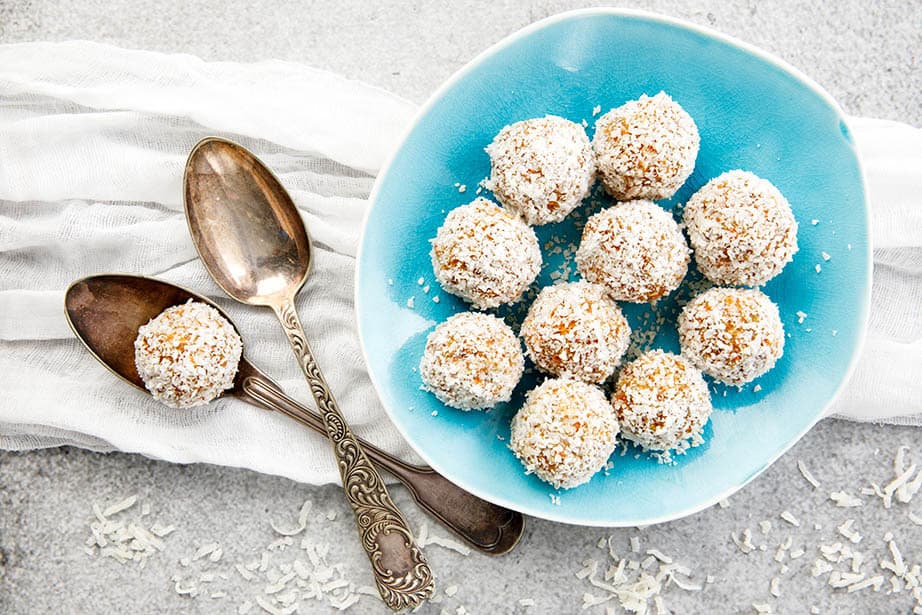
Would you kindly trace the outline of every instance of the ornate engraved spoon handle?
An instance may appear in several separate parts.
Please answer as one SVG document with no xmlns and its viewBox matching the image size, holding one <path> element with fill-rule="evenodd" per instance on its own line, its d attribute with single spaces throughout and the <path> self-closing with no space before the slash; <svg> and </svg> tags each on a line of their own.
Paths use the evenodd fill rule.
<svg viewBox="0 0 922 615">
<path fill-rule="evenodd" d="M 394 610 L 414 607 L 433 594 L 434 588 L 432 573 L 406 522 L 389 495 L 382 479 L 361 448 L 338 408 L 307 343 L 305 335 L 292 300 L 288 298 L 283 304 L 275 308 L 314 397 L 336 456 L 347 499 L 352 506 L 363 546 L 370 560 L 379 592 L 386 604 Z"/>
<path fill-rule="evenodd" d="M 507 553 L 514 548 L 523 534 L 525 521 L 521 514 L 480 499 L 458 487 L 429 467 L 410 464 L 357 437 L 361 447 L 378 469 L 387 471 L 405 485 L 418 504 L 472 547 L 485 553 L 497 555 Z M 244 399 L 268 410 L 279 412 L 322 434 L 327 432 L 319 414 L 288 397 L 277 384 L 248 364 L 248 373 L 241 379 L 241 392 Z"/>
</svg>

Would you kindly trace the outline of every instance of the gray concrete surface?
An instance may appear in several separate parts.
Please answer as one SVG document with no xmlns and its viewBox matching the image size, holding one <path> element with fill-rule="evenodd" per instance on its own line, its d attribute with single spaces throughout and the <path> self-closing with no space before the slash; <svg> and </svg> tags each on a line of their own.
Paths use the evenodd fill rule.
<svg viewBox="0 0 922 615">
<path fill-rule="evenodd" d="M 233 566 L 257 560 L 276 537 L 269 522 L 290 528 L 305 498 L 315 503 L 306 533 L 312 543 L 328 546 L 327 562 L 342 564 L 342 575 L 357 585 L 368 585 L 367 568 L 337 488 L 306 486 L 237 469 L 173 465 L 125 454 L 99 455 L 73 449 L 56 449 L 22 454 L 0 453 L 0 613 L 185 612 L 233 613 L 241 603 L 265 593 L 266 575 L 247 582 Z M 845 489 L 855 494 L 870 481 L 882 483 L 892 479 L 891 461 L 898 445 L 908 445 L 922 462 L 922 432 L 914 429 L 827 421 L 815 428 L 788 454 L 731 500 L 729 508 L 716 507 L 686 519 L 646 529 L 607 530 L 572 527 L 532 520 L 520 548 L 506 557 L 465 556 L 432 544 L 427 550 L 440 585 L 437 602 L 420 612 L 516 613 L 567 613 L 580 611 L 584 593 L 603 594 L 575 575 L 586 559 L 605 560 L 597 542 L 608 535 L 621 555 L 628 553 L 629 537 L 639 535 L 643 550 L 656 547 L 688 566 L 698 580 L 714 575 L 701 592 L 686 592 L 673 585 L 662 592 L 670 613 L 753 612 L 752 602 L 769 603 L 777 613 L 805 613 L 814 604 L 824 613 L 908 613 L 914 604 L 907 592 L 833 590 L 809 573 L 821 543 L 843 542 L 866 555 L 862 571 L 878 575 L 878 559 L 890 557 L 882 536 L 890 529 L 907 562 L 922 562 L 922 530 L 908 519 L 909 510 L 922 517 L 922 500 L 885 509 L 878 498 L 867 497 L 860 508 L 836 508 L 828 499 L 828 491 Z M 71 2 L 13 0 L 0 3 L 0 42 L 83 38 L 140 48 L 190 52 L 209 59 L 245 60 L 279 58 L 308 63 L 374 83 L 421 102 L 436 86 L 481 49 L 531 21 L 581 3 L 549 1 L 428 3 L 383 1 L 372 3 L 308 2 L 127 0 Z M 656 10 L 716 28 L 774 52 L 809 73 L 841 102 L 848 112 L 922 123 L 922 2 L 838 2 L 834 8 L 806 2 L 704 1 L 659 0 L 621 4 Z M 140 502 L 122 516 L 135 519 L 144 503 L 151 509 L 143 521 L 177 525 L 177 529 L 142 567 L 84 553 L 94 501 L 104 505 L 136 493 Z M 270 568 L 307 556 L 297 543 L 270 551 Z M 775 547 L 788 536 L 807 553 L 800 559 L 774 562 Z M 205 558 L 182 565 L 203 543 L 220 542 L 224 556 L 215 563 Z M 729 536 L 750 527 L 756 551 L 744 555 Z M 865 537 L 853 546 L 834 529 L 849 518 Z M 202 580 L 198 596 L 178 595 L 171 579 L 179 572 L 181 588 L 189 579 Z M 400 490 L 395 497 L 417 528 L 426 519 Z M 797 473 L 796 461 L 803 460 L 822 483 L 816 491 Z M 352 612 L 384 612 L 374 598 L 364 597 Z M 302 601 L 300 612 L 330 612 L 328 603 Z M 796 528 L 778 517 L 786 509 L 802 521 Z M 769 595 L 771 578 L 779 577 L 780 598 Z M 771 519 L 772 531 L 764 536 L 757 523 Z M 519 599 L 534 600 L 534 607 L 521 606 Z M 605 613 L 602 605 L 585 612 Z"/>
</svg>

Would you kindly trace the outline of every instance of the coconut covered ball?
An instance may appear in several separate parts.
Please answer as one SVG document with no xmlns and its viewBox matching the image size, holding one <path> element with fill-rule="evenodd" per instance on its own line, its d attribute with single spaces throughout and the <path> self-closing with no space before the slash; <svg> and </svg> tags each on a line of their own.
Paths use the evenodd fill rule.
<svg viewBox="0 0 922 615">
<path fill-rule="evenodd" d="M 679 227 L 671 214 L 651 201 L 641 200 L 622 203 L 593 215 L 586 223 L 576 255 L 576 261 L 579 272 L 585 279 L 605 286 L 613 299 L 638 303 L 655 301 L 677 288 L 686 274 L 690 251 Z"/>
<path fill-rule="evenodd" d="M 453 316 L 436 327 L 428 337 L 420 365 L 420 374 L 425 386 L 446 405 L 463 410 L 490 408 L 501 402 L 507 402 L 523 373 L 524 359 L 519 341 L 509 326 L 499 318 L 488 314 L 465 312 Z"/>
<path fill-rule="evenodd" d="M 233 386 L 242 352 L 242 341 L 235 329 L 216 309 L 204 303 L 191 301 L 184 304 L 170 307 L 139 328 L 134 344 L 136 369 L 145 386 L 154 398 L 171 407 L 185 408 L 206 404 Z"/>
<path fill-rule="evenodd" d="M 662 461 L 669 461 L 673 452 L 680 454 L 704 441 L 701 433 L 712 411 L 709 391 L 700 371 L 684 357 L 654 349 L 646 353 L 624 367 L 619 376 L 613 396 L 612 403 L 622 429 L 622 436 L 644 449 L 659 454 Z"/>
<path fill-rule="evenodd" d="M 510 447 L 525 467 L 527 474 L 533 473 L 556 488 L 571 488 L 586 482 L 603 467 L 614 449 L 619 428 L 616 418 L 601 389 L 593 385 L 570 379 L 563 378 L 547 380 L 528 394 L 525 403 L 512 420 Z"/>
<path fill-rule="evenodd" d="M 753 289 L 713 288 L 698 296 L 686 305 L 677 320 L 682 352 L 701 370 L 725 384 L 742 385 L 769 371 L 783 354 L 785 336 L 777 306 L 763 292 Z"/>
<path fill-rule="evenodd" d="M 700 144 L 700 138 L 695 122 L 681 106 L 665 93 L 661 92 L 653 97 L 643 96 L 612 110 L 598 118 L 592 144 L 596 157 L 598 173 L 605 188 L 617 200 L 649 199 L 657 200 L 671 197 L 682 185 L 693 171 Z"/>
<path fill-rule="evenodd" d="M 525 343 L 528 355 L 542 371 L 555 375 L 561 375 L 592 383 L 600 383 L 610 376 L 628 347 L 631 329 L 617 304 L 606 296 L 605 288 L 599 285 L 583 281 L 545 287 L 532 304 L 521 326 L 520 333 Z"/>
<path fill-rule="evenodd" d="M 749 172 L 736 170 L 724 173 L 706 184 L 692 196 L 685 207 L 684 222 L 693 248 L 698 268 L 707 278 L 718 284 L 726 285 L 759 286 L 779 274 L 797 251 L 797 224 L 787 200 L 772 183 Z"/>
<path fill-rule="evenodd" d="M 518 300 L 523 292 L 536 278 L 541 266 L 541 254 L 537 238 L 533 230 L 521 220 L 487 199 L 479 198 L 471 203 L 452 210 L 432 241 L 431 257 L 435 274 L 443 289 L 471 303 L 478 309 L 491 308 Z"/>
<path fill-rule="evenodd" d="M 589 193 L 594 179 L 595 163 L 591 145 L 582 126 L 560 117 L 548 116 L 518 122 L 503 128 L 486 149 L 491 161 L 491 175 L 488 186 L 502 205 L 521 216 L 529 225 L 540 225 L 563 220 Z"/>
</svg>

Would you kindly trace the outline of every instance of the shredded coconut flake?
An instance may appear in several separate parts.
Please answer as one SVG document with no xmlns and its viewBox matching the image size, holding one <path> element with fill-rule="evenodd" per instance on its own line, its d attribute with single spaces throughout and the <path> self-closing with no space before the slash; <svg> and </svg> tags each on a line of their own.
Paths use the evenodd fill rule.
<svg viewBox="0 0 922 615">
<path fill-rule="evenodd" d="M 780 514 L 780 518 L 785 521 L 794 526 L 798 527 L 800 526 L 800 522 L 793 514 L 786 510 Z"/>
<path fill-rule="evenodd" d="M 860 542 L 862 538 L 860 534 L 853 528 L 854 519 L 849 519 L 836 528 L 839 534 L 856 544 Z"/>
<path fill-rule="evenodd" d="M 857 507 L 862 505 L 863 501 L 859 498 L 852 495 L 844 491 L 838 491 L 829 493 L 829 498 L 836 503 L 836 506 L 841 507 Z"/>
<path fill-rule="evenodd" d="M 814 578 L 822 575 L 834 569 L 825 559 L 816 559 L 811 570 L 811 574 Z"/>
<path fill-rule="evenodd" d="M 802 460 L 798 460 L 797 465 L 798 469 L 800 473 L 806 481 L 812 485 L 815 489 L 819 489 L 821 485 L 812 474 L 811 474 Z"/>
<path fill-rule="evenodd" d="M 781 580 L 777 577 L 773 577 L 770 582 L 770 586 L 769 591 L 775 598 L 780 597 L 781 594 L 779 584 Z"/>
<path fill-rule="evenodd" d="M 471 551 L 468 547 L 452 539 L 434 534 L 430 533 L 428 524 L 424 522 L 421 526 L 419 535 L 417 538 L 417 544 L 422 548 L 432 544 L 458 553 L 465 556 L 469 555 Z"/>
<path fill-rule="evenodd" d="M 731 538 L 736 545 L 743 553 L 747 554 L 753 552 L 756 548 L 751 541 L 752 536 L 751 531 L 747 528 L 739 535 L 735 532 L 731 532 Z"/>
<path fill-rule="evenodd" d="M 867 578 L 852 584 L 847 587 L 847 592 L 851 593 L 865 589 L 872 586 L 874 591 L 879 591 L 884 581 L 884 577 L 881 575 L 875 575 L 875 576 Z"/>
<path fill-rule="evenodd" d="M 103 509 L 97 502 L 92 505 L 95 519 L 89 525 L 91 535 L 86 539 L 84 551 L 91 556 L 109 557 L 123 564 L 134 561 L 141 568 L 145 567 L 147 559 L 155 553 L 164 550 L 165 544 L 163 538 L 174 530 L 155 524 L 161 535 L 157 535 L 145 526 L 143 519 L 149 512 L 149 505 L 144 505 L 134 521 L 127 521 L 123 516 L 137 504 L 137 496 L 129 496 Z M 144 514 L 145 506 L 148 512 Z"/>
</svg>

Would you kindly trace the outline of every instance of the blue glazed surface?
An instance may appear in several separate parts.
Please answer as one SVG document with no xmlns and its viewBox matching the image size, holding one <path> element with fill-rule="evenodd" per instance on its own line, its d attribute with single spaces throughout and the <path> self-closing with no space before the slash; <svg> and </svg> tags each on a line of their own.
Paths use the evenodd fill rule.
<svg viewBox="0 0 922 615">
<path fill-rule="evenodd" d="M 861 172 L 843 117 L 834 102 L 813 83 L 763 53 L 713 33 L 653 15 L 595 9 L 563 15 L 532 26 L 487 51 L 447 83 L 424 108 L 402 146 L 378 180 L 366 224 L 358 263 L 356 296 L 360 333 L 372 380 L 390 417 L 421 456 L 448 478 L 481 497 L 535 516 L 571 523 L 601 526 L 641 525 L 687 515 L 730 495 L 768 466 L 817 421 L 848 374 L 865 330 L 870 284 L 869 226 Z M 526 474 L 507 446 L 510 420 L 535 377 L 526 375 L 511 403 L 487 413 L 455 411 L 420 389 L 417 367 L 427 335 L 437 323 L 468 306 L 439 288 L 431 268 L 428 244 L 448 211 L 473 199 L 478 182 L 489 174 L 489 160 L 483 149 L 505 124 L 551 113 L 593 126 L 593 108 L 598 104 L 604 112 L 644 93 L 652 95 L 664 89 L 694 117 L 702 137 L 695 172 L 675 197 L 660 204 L 672 210 L 714 175 L 739 167 L 771 180 L 789 198 L 798 221 L 800 250 L 792 263 L 763 289 L 779 305 L 788 337 L 784 356 L 773 371 L 742 390 L 711 385 L 715 411 L 705 433 L 706 443 L 669 465 L 661 465 L 632 448 L 613 454 L 611 471 L 576 489 L 560 492 L 559 506 L 551 502 L 553 488 Z M 676 351 L 676 299 L 692 295 L 688 282 L 700 277 L 693 270 L 682 289 L 656 307 L 624 305 L 633 328 L 652 329 L 657 314 L 667 318 L 656 334 L 654 346 Z M 575 245 L 587 214 L 612 203 L 600 190 L 565 222 L 537 228 L 542 245 L 555 236 Z M 545 264 L 538 284 L 551 284 L 551 272 L 563 269 L 563 256 L 544 250 Z M 515 324 L 528 303 L 500 312 Z M 422 277 L 431 288 L 427 294 L 417 282 Z M 798 324 L 797 311 L 809 314 Z M 456 181 L 469 188 L 461 194 Z"/>
</svg>

